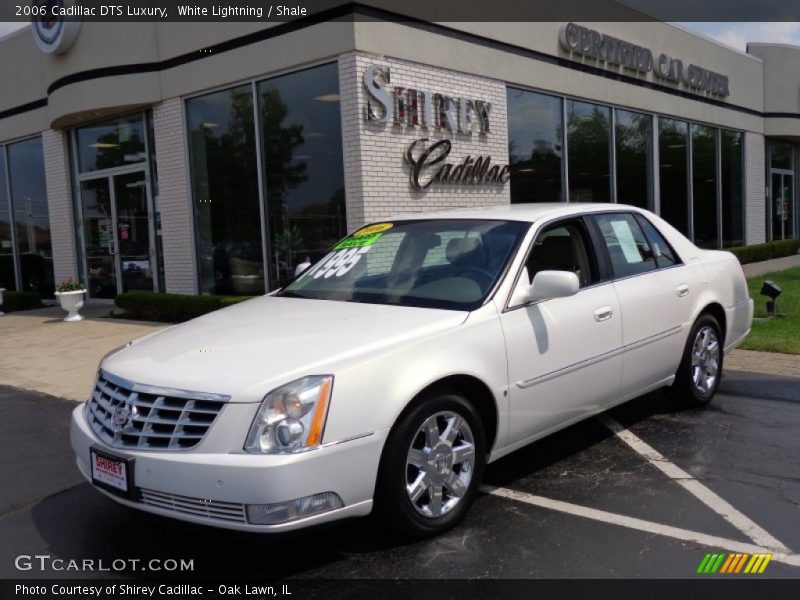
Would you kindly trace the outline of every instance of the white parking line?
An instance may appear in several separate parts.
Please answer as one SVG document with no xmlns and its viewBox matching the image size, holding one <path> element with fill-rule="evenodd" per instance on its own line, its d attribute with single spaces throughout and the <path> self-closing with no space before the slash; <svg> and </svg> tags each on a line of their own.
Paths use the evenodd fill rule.
<svg viewBox="0 0 800 600">
<path fill-rule="evenodd" d="M 669 477 L 743 533 L 761 547 L 792 555 L 792 551 L 768 532 L 681 468 L 669 461 L 662 455 L 634 434 L 625 428 L 618 422 L 607 415 L 603 414 L 598 416 L 599 420 L 621 440 Z"/>
<path fill-rule="evenodd" d="M 742 542 L 653 522 L 539 496 L 506 488 L 482 485 L 481 491 L 491 495 L 598 521 L 693 543 L 703 546 L 750 554 L 759 553 L 769 550 L 775 551 L 771 560 L 800 568 L 800 555 L 788 551 L 776 551 L 772 548 Z"/>
</svg>

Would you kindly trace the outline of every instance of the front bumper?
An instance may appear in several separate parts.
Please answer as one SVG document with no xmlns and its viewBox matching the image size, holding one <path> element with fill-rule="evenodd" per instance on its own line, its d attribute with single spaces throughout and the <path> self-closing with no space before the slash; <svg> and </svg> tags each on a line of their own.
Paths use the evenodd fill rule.
<svg viewBox="0 0 800 600">
<path fill-rule="evenodd" d="M 325 445 L 315 450 L 292 455 L 257 455 L 240 452 L 234 453 L 202 452 L 202 444 L 198 449 L 183 451 L 133 451 L 115 448 L 103 444 L 90 428 L 84 416 L 84 404 L 73 410 L 71 425 L 71 443 L 79 470 L 91 484 L 90 447 L 95 446 L 115 456 L 135 458 L 133 477 L 137 490 L 137 498 L 132 500 L 102 491 L 115 501 L 133 508 L 185 521 L 230 529 L 267 532 L 287 531 L 348 517 L 365 515 L 370 513 L 380 457 L 389 430 L 378 431 L 347 441 Z M 233 506 L 241 505 L 243 516 L 245 505 L 280 503 L 324 492 L 336 492 L 345 504 L 342 508 L 296 520 L 272 525 L 258 525 L 247 522 L 246 515 L 239 521 L 212 516 L 214 506 L 222 506 L 227 511 Z M 208 515 L 197 514 L 202 506 L 212 507 Z"/>
</svg>

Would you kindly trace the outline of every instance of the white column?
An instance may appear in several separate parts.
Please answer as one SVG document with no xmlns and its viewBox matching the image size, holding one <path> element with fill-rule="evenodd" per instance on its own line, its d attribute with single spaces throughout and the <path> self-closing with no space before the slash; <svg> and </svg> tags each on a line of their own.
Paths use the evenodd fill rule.
<svg viewBox="0 0 800 600">
<path fill-rule="evenodd" d="M 767 238 L 765 209 L 766 211 L 766 190 L 765 139 L 763 135 L 746 131 L 744 144 L 745 162 L 744 168 L 745 172 L 745 243 L 749 245 L 765 242 Z"/>
<path fill-rule="evenodd" d="M 159 194 L 155 199 L 156 210 L 160 211 L 166 292 L 194 294 L 198 292 L 197 269 L 194 241 L 194 228 L 187 143 L 183 101 L 179 98 L 171 98 L 153 107 L 154 131 Z"/>
<path fill-rule="evenodd" d="M 78 260 L 77 256 L 75 219 L 70 184 L 71 180 L 67 147 L 67 137 L 65 132 L 49 129 L 42 132 L 42 141 L 52 247 L 55 283 L 70 278 L 78 279 Z"/>
</svg>

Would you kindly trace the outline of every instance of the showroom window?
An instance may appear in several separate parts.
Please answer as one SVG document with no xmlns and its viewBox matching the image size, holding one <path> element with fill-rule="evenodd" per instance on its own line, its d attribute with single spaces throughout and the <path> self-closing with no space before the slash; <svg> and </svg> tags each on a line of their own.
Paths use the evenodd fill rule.
<svg viewBox="0 0 800 600">
<path fill-rule="evenodd" d="M 260 204 L 259 199 L 256 148 L 252 90 L 249 84 L 187 100 L 187 115 L 197 245 L 199 285 L 201 293 L 224 294 L 260 294 L 265 290 L 264 277 Z"/>
<path fill-rule="evenodd" d="M 685 235 L 689 235 L 689 213 L 688 154 L 689 150 L 688 123 L 683 121 L 663 118 L 659 118 L 659 169 L 660 191 L 660 215 L 673 226 Z"/>
<path fill-rule="evenodd" d="M 717 129 L 703 125 L 691 124 L 692 147 L 693 227 L 695 245 L 704 248 L 718 248 L 718 224 L 716 146 Z"/>
<path fill-rule="evenodd" d="M 298 265 L 321 258 L 332 244 L 346 233 L 343 157 L 337 62 L 189 99 L 186 103 L 192 178 L 200 293 L 252 295 L 280 287 L 293 278 Z"/>
<path fill-rule="evenodd" d="M 143 162 L 147 159 L 144 124 L 141 115 L 137 114 L 83 127 L 77 130 L 77 145 L 79 169 L 81 173 L 118 167 Z"/>
<path fill-rule="evenodd" d="M 16 283 L 12 231 L 12 221 L 10 209 L 10 202 L 8 196 L 8 183 L 6 173 L 5 147 L 0 145 L 0 287 L 9 290 L 16 290 Z"/>
<path fill-rule="evenodd" d="M 261 124 L 263 166 L 265 175 L 267 216 L 269 227 L 269 275 L 272 288 L 285 285 L 293 278 L 297 265 L 322 258 L 330 247 L 346 233 L 344 180 L 340 112 L 338 66 L 334 63 L 262 81 L 257 86 Z"/>
<path fill-rule="evenodd" d="M 652 127 L 653 119 L 651 115 L 616 109 L 615 114 L 616 186 L 617 202 L 652 210 L 653 206 L 652 192 L 652 177 L 653 173 L 652 160 Z"/>
<path fill-rule="evenodd" d="M 15 283 L 10 289 L 36 292 L 47 298 L 54 298 L 54 281 L 49 212 L 47 197 L 42 142 L 40 136 L 6 145 L 0 156 L 5 161 L 0 167 L 6 171 L 0 180 L 7 192 L 0 194 L 0 201 L 7 209 L 0 209 L 0 268 L 4 281 L 12 279 L 12 271 Z M 4 203 L 4 196 L 9 196 Z"/>
<path fill-rule="evenodd" d="M 507 91 L 510 180 L 512 202 L 551 202 L 563 200 L 562 178 L 563 100 L 558 97 L 517 89 L 509 87 Z"/>
<path fill-rule="evenodd" d="M 610 157 L 611 153 L 610 108 L 590 103 L 568 100 L 566 108 L 567 130 L 567 153 L 569 202 L 610 202 L 610 176 L 611 170 Z"/>
<path fill-rule="evenodd" d="M 722 129 L 720 136 L 721 168 L 722 215 L 722 247 L 731 247 L 744 245 L 744 213 L 743 190 L 743 133 Z"/>
</svg>

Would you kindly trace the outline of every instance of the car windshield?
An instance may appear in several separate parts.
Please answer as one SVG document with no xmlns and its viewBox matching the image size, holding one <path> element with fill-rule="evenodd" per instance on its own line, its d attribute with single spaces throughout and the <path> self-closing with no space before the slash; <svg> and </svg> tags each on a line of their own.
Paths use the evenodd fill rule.
<svg viewBox="0 0 800 600">
<path fill-rule="evenodd" d="M 276 295 L 280 296 L 464 310 L 471 310 L 481 305 L 500 277 L 509 259 L 528 227 L 527 223 L 508 221 L 464 219 L 439 219 L 378 223 L 364 227 L 335 245 L 324 258 L 309 268 Z"/>
</svg>

